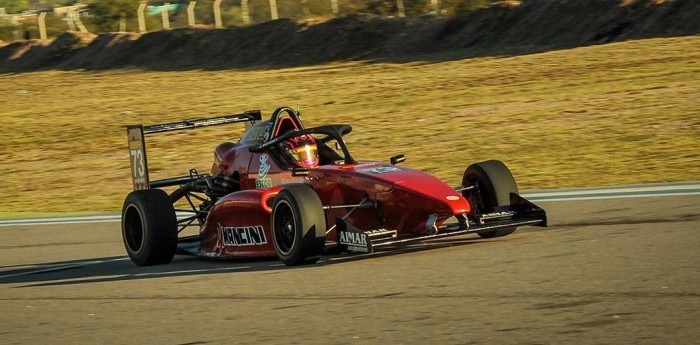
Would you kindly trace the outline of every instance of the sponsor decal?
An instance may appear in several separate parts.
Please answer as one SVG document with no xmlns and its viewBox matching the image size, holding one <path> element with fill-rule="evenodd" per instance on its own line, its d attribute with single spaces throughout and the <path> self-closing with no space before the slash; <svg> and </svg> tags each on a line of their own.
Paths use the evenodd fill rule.
<svg viewBox="0 0 700 345">
<path fill-rule="evenodd" d="M 262 225 L 235 227 L 225 227 L 219 224 L 218 229 L 223 246 L 227 247 L 236 246 L 254 246 L 267 244 L 267 240 L 265 234 L 264 229 Z"/>
<path fill-rule="evenodd" d="M 436 223 L 437 221 L 437 214 L 431 214 L 428 218 L 426 222 L 426 231 L 430 234 L 437 234 L 438 230 Z"/>
<path fill-rule="evenodd" d="M 497 212 L 482 214 L 481 217 L 483 218 L 487 218 L 504 217 L 511 216 L 517 214 L 513 211 L 505 211 L 501 212 Z"/>
<path fill-rule="evenodd" d="M 270 169 L 270 166 L 268 162 L 269 158 L 270 157 L 266 154 L 262 154 L 259 158 L 260 164 L 258 172 L 259 176 L 259 177 L 264 178 L 268 173 Z"/>
<path fill-rule="evenodd" d="M 365 162 L 367 163 L 362 163 L 355 165 L 356 168 L 360 168 L 369 166 L 373 166 L 379 164 L 378 162 Z"/>
<path fill-rule="evenodd" d="M 293 178 L 289 179 L 282 179 L 281 182 L 283 184 L 295 184 L 306 183 L 310 183 L 310 181 L 306 179 L 302 178 Z"/>
<path fill-rule="evenodd" d="M 256 188 L 272 188 L 272 182 L 270 178 L 267 178 L 267 175 L 270 170 L 270 164 L 268 163 L 269 157 L 267 154 L 264 154 L 259 157 L 260 163 L 258 174 L 258 179 L 256 179 Z"/>
<path fill-rule="evenodd" d="M 264 135 L 263 140 L 265 143 L 269 139 L 271 135 L 272 127 L 273 124 L 270 122 L 268 122 L 266 131 Z"/>
<path fill-rule="evenodd" d="M 446 196 L 445 198 L 450 201 L 456 201 L 460 199 L 460 197 L 459 196 L 449 195 L 450 196 Z"/>
<path fill-rule="evenodd" d="M 380 229 L 376 229 L 374 230 L 368 230 L 364 232 L 367 234 L 371 237 L 375 237 L 375 236 L 379 237 L 383 236 L 396 237 L 397 233 L 397 230 Z"/>
<path fill-rule="evenodd" d="M 380 167 L 364 169 L 359 169 L 356 171 L 374 174 L 379 174 L 392 173 L 400 171 L 404 170 L 403 169 L 398 167 L 392 166 L 380 166 Z"/>
<path fill-rule="evenodd" d="M 370 252 L 370 246 L 368 242 L 368 238 L 367 234 L 363 233 L 346 231 L 339 231 L 338 237 L 338 243 L 341 245 L 345 245 L 349 251 L 360 252 Z"/>
<path fill-rule="evenodd" d="M 256 182 L 256 188 L 261 189 L 267 188 L 271 188 L 272 186 L 272 182 L 270 178 L 265 178 L 261 179 L 257 179 Z"/>
</svg>

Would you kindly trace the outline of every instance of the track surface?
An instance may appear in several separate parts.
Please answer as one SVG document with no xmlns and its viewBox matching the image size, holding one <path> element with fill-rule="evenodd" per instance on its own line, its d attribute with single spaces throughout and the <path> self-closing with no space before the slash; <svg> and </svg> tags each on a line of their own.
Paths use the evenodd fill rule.
<svg viewBox="0 0 700 345">
<path fill-rule="evenodd" d="M 700 195 L 688 196 L 542 202 L 550 217 L 550 228 L 523 228 L 510 237 L 486 241 L 477 239 L 474 235 L 444 240 L 369 257 L 338 255 L 325 257 L 319 265 L 287 269 L 274 260 L 236 261 L 214 261 L 178 256 L 172 264 L 138 269 L 124 258 L 118 223 L 7 226 L 0 229 L 0 338 L 3 344 L 77 343 L 256 344 L 327 344 L 383 343 L 522 344 L 568 343 L 585 344 L 690 344 L 700 339 L 700 266 L 699 261 Z"/>
</svg>

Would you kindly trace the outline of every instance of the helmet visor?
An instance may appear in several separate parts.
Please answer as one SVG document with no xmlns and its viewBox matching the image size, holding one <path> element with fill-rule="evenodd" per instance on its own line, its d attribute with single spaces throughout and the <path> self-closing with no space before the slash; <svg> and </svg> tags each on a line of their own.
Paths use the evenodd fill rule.
<svg viewBox="0 0 700 345">
<path fill-rule="evenodd" d="M 318 152 L 317 145 L 313 144 L 308 144 L 310 145 L 305 145 L 297 147 L 292 150 L 292 155 L 298 162 L 302 162 L 306 165 L 316 165 L 318 161 Z"/>
</svg>

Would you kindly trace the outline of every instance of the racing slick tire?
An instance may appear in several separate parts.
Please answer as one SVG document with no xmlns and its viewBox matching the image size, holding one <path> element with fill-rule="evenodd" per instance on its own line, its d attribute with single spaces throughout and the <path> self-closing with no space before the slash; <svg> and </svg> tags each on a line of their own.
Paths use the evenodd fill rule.
<svg viewBox="0 0 700 345">
<path fill-rule="evenodd" d="M 163 264 L 171 261 L 176 251 L 178 238 L 177 220 L 173 204 L 167 193 L 159 189 L 136 190 L 128 194 L 123 205 L 122 216 L 122 237 L 128 255 L 133 263 L 140 266 Z"/>
<path fill-rule="evenodd" d="M 480 212 L 494 212 L 497 207 L 510 207 L 510 194 L 513 193 L 519 194 L 517 185 L 510 171 L 505 164 L 497 160 L 490 160 L 485 162 L 475 163 L 469 166 L 465 171 L 463 176 L 462 185 L 467 186 L 478 184 L 480 193 L 481 200 L 476 203 L 483 203 L 478 206 Z M 483 232 L 479 232 L 478 235 L 483 238 L 492 238 L 505 236 L 514 232 L 517 228 L 516 226 L 496 230 Z"/>
<path fill-rule="evenodd" d="M 272 240 L 278 257 L 285 265 L 292 266 L 313 263 L 319 260 L 325 245 L 326 222 L 322 204 L 316 192 L 310 188 L 303 186 L 290 186 L 283 189 L 274 199 L 271 217 Z"/>
</svg>

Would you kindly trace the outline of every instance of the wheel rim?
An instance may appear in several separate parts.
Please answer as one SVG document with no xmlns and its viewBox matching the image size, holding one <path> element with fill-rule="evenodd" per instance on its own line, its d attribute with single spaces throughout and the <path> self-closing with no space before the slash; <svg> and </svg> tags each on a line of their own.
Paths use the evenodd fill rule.
<svg viewBox="0 0 700 345">
<path fill-rule="evenodd" d="M 127 245 L 129 249 L 133 252 L 137 252 L 141 249 L 143 240 L 143 227 L 142 218 L 140 213 L 138 209 L 131 204 L 127 209 L 125 213 L 124 220 L 124 234 Z"/>
<path fill-rule="evenodd" d="M 296 241 L 296 225 L 294 213 L 290 204 L 285 200 L 280 200 L 274 210 L 274 216 L 273 227 L 275 238 L 275 242 L 282 255 L 289 255 L 292 251 Z"/>
</svg>

